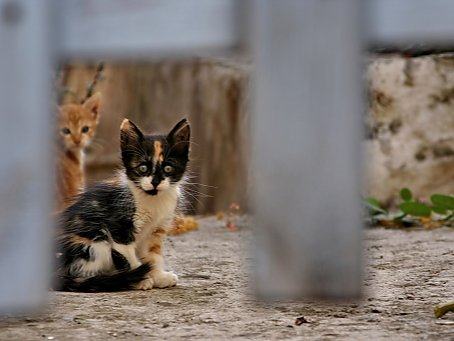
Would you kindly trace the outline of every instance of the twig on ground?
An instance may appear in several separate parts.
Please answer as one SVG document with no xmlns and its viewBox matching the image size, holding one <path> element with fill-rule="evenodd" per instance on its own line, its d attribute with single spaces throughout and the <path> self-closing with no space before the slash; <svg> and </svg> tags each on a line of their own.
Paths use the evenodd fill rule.
<svg viewBox="0 0 454 341">
<path fill-rule="evenodd" d="M 453 301 L 446 303 L 442 303 L 435 306 L 434 311 L 435 316 L 438 318 L 442 317 L 443 316 L 448 312 L 450 311 L 454 312 L 454 301 Z"/>
</svg>

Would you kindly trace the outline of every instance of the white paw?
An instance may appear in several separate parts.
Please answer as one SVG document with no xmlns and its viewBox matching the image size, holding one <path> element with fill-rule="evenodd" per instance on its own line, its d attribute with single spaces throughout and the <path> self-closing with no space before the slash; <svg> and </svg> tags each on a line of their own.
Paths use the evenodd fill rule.
<svg viewBox="0 0 454 341">
<path fill-rule="evenodd" d="M 152 277 L 154 282 L 154 287 L 161 288 L 172 287 L 176 285 L 178 279 L 177 275 L 171 272 L 160 271 L 151 274 Z"/>
<path fill-rule="evenodd" d="M 145 279 L 138 283 L 135 287 L 136 290 L 149 290 L 153 288 L 154 282 L 152 278 L 149 277 Z"/>
</svg>

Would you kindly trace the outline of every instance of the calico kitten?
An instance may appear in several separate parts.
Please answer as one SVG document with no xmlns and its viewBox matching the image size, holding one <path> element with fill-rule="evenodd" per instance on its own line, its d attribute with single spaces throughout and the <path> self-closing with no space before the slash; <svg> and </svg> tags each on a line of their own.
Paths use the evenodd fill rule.
<svg viewBox="0 0 454 341">
<path fill-rule="evenodd" d="M 125 119 L 121 126 L 121 155 L 124 169 L 115 180 L 98 184 L 84 191 L 60 216 L 59 226 L 63 232 L 58 241 L 61 265 L 58 273 L 63 284 L 60 289 L 76 291 L 115 291 L 133 289 L 150 289 L 154 287 L 162 288 L 176 285 L 177 276 L 171 272 L 164 271 L 164 263 L 161 250 L 163 236 L 172 225 L 176 209 L 181 195 L 180 188 L 188 162 L 190 131 L 190 126 L 186 119 L 181 120 L 167 135 L 144 135 L 134 123 Z"/>
<path fill-rule="evenodd" d="M 83 188 L 85 184 L 84 171 L 84 150 L 90 143 L 95 135 L 99 119 L 99 113 L 101 98 L 100 93 L 95 93 L 82 104 L 67 104 L 57 108 L 57 134 L 56 179 L 56 206 L 57 212 L 68 205 L 71 201 Z"/>
</svg>

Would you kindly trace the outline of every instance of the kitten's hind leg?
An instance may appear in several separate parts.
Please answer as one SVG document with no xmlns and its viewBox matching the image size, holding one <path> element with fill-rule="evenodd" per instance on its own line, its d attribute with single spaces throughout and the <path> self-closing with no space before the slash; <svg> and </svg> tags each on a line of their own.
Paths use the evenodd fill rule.
<svg viewBox="0 0 454 341">
<path fill-rule="evenodd" d="M 111 271 L 113 264 L 111 254 L 111 247 L 107 241 L 95 242 L 79 237 L 72 237 L 72 243 L 67 246 L 65 252 L 67 257 L 71 257 L 71 261 L 69 265 L 69 272 L 72 276 L 86 278 L 110 271 Z"/>
<path fill-rule="evenodd" d="M 162 229 L 159 229 L 153 233 L 148 245 L 148 253 L 142 259 L 147 262 L 151 265 L 152 269 L 150 275 L 154 283 L 154 287 L 163 288 L 175 286 L 177 284 L 178 276 L 172 272 L 164 271 L 164 260 L 162 254 L 162 239 L 166 232 Z"/>
<path fill-rule="evenodd" d="M 135 243 L 127 244 L 129 245 L 114 243 L 112 250 L 112 256 L 114 264 L 117 270 L 125 270 L 134 269 L 138 267 L 142 264 L 138 258 L 136 252 L 136 247 Z M 149 276 L 143 280 L 135 285 L 135 289 L 140 290 L 149 290 L 153 288 L 154 283 L 152 278 Z"/>
<path fill-rule="evenodd" d="M 131 269 L 134 269 L 138 267 L 142 264 L 137 256 L 136 251 L 136 247 L 135 243 L 125 244 L 119 244 L 114 242 L 112 246 L 112 249 L 117 252 L 128 262 Z M 118 256 L 117 261 L 119 258 Z"/>
<path fill-rule="evenodd" d="M 113 248 L 111 252 L 112 254 L 112 258 L 114 266 L 116 270 L 130 270 L 131 268 L 129 261 L 118 251 L 114 249 Z"/>
</svg>

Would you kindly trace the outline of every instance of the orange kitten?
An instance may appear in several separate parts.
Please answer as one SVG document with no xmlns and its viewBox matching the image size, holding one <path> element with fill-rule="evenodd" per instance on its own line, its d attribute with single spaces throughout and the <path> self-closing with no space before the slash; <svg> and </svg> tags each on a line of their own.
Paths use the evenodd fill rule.
<svg viewBox="0 0 454 341">
<path fill-rule="evenodd" d="M 56 173 L 57 186 L 56 197 L 56 209 L 60 210 L 66 207 L 71 202 L 72 198 L 76 195 L 83 189 L 85 184 L 84 173 L 84 148 L 88 146 L 95 135 L 99 119 L 99 112 L 101 97 L 99 92 L 93 95 L 82 104 L 68 104 L 60 106 L 57 113 L 57 140 Z"/>
</svg>

